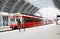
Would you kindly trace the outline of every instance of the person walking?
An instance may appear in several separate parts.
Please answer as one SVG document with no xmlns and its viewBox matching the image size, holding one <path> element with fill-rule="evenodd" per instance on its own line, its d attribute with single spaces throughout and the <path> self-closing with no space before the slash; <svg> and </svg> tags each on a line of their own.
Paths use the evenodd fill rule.
<svg viewBox="0 0 60 39">
<path fill-rule="evenodd" d="M 25 22 L 24 18 L 22 18 L 22 22 L 24 31 L 25 31 Z"/>
<path fill-rule="evenodd" d="M 19 18 L 17 18 L 17 22 L 19 31 L 22 31 L 20 30 L 21 26 L 20 28 L 21 22 Z"/>
<path fill-rule="evenodd" d="M 23 25 L 23 28 L 25 32 L 25 25 Z"/>
</svg>

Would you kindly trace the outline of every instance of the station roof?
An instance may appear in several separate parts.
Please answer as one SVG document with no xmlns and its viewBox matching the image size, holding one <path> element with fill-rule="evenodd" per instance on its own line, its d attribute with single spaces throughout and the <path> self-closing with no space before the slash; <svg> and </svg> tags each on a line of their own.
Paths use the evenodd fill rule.
<svg viewBox="0 0 60 39">
<path fill-rule="evenodd" d="M 35 13 L 40 9 L 29 2 L 25 0 L 0 0 L 0 11 L 5 12 L 11 13 L 24 12 L 28 14 L 33 14 Z"/>
<path fill-rule="evenodd" d="M 54 3 L 57 8 L 60 9 L 60 0 L 53 0 Z"/>
</svg>

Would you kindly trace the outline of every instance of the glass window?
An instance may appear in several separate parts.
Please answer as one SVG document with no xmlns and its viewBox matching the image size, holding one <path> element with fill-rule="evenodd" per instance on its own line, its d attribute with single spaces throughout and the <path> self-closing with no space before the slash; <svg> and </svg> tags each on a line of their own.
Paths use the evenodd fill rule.
<svg viewBox="0 0 60 39">
<path fill-rule="evenodd" d="M 28 18 L 24 18 L 25 22 L 29 22 L 30 19 Z"/>
<path fill-rule="evenodd" d="M 15 20 L 15 18 L 10 19 L 11 22 L 14 22 Z"/>
<path fill-rule="evenodd" d="M 44 20 L 41 19 L 36 19 L 35 22 L 40 22 Z"/>
<path fill-rule="evenodd" d="M 35 19 L 35 22 L 37 22 L 37 19 Z"/>
<path fill-rule="evenodd" d="M 30 18 L 30 22 L 33 22 L 33 20 L 34 19 Z"/>
<path fill-rule="evenodd" d="M 16 17 L 16 21 L 21 19 L 17 18 Z"/>
<path fill-rule="evenodd" d="M 40 19 L 40 22 L 44 21 L 42 20 L 44 19 Z"/>
<path fill-rule="evenodd" d="M 22 22 L 25 22 L 24 18 L 22 18 Z"/>
</svg>

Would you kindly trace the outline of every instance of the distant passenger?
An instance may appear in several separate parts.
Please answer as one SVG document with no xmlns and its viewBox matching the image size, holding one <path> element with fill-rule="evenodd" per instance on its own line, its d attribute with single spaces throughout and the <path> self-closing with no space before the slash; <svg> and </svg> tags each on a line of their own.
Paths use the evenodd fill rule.
<svg viewBox="0 0 60 39">
<path fill-rule="evenodd" d="M 23 17 L 22 21 L 24 32 L 25 30 L 25 21 Z"/>
<path fill-rule="evenodd" d="M 23 25 L 23 28 L 25 32 L 25 25 Z"/>
<path fill-rule="evenodd" d="M 21 22 L 19 18 L 17 18 L 17 22 L 19 31 L 22 31 L 20 30 L 21 26 L 20 28 Z"/>
</svg>

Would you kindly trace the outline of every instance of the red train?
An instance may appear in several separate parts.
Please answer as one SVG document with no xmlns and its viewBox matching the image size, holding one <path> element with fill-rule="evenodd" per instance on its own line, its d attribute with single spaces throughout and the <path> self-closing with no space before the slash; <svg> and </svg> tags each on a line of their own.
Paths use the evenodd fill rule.
<svg viewBox="0 0 60 39">
<path fill-rule="evenodd" d="M 42 17 L 39 17 L 26 15 L 21 14 L 19 17 L 18 15 L 16 19 L 14 16 L 10 16 L 10 28 L 14 29 L 18 28 L 17 22 L 17 18 L 19 18 L 21 22 L 20 28 L 21 27 L 22 29 L 24 25 L 26 29 L 27 28 L 32 27 L 43 25 L 43 21 Z"/>
</svg>

